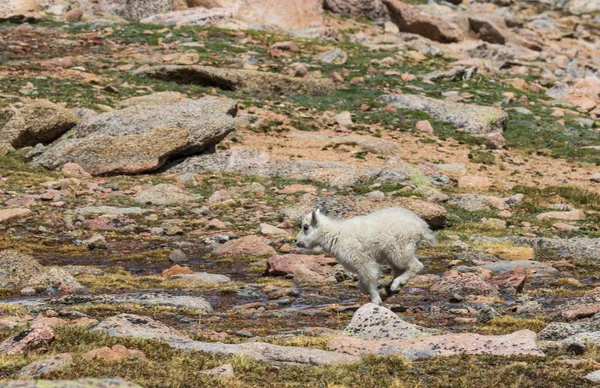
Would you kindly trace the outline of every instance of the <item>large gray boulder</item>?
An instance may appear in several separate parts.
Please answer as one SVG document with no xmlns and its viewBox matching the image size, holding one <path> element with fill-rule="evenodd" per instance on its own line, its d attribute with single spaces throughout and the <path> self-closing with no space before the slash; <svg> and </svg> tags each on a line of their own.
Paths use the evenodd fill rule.
<svg viewBox="0 0 600 388">
<path fill-rule="evenodd" d="M 334 13 L 356 17 L 364 17 L 372 19 L 383 18 L 389 16 L 386 8 L 381 0 L 324 0 L 324 8 Z"/>
<path fill-rule="evenodd" d="M 33 146 L 39 143 L 47 143 L 55 140 L 78 123 L 79 119 L 76 114 L 67 109 L 57 105 L 47 100 L 40 99 L 28 104 L 19 110 L 15 109 L 12 117 L 0 130 L 0 154 L 16 149 L 28 146 Z"/>
<path fill-rule="evenodd" d="M 428 114 L 435 119 L 449 123 L 457 128 L 461 128 L 474 136 L 487 139 L 491 144 L 497 147 L 502 147 L 504 144 L 503 131 L 506 126 L 506 122 L 508 117 L 507 113 L 500 109 L 492 107 L 437 100 L 432 98 L 407 94 L 392 94 L 380 97 L 379 100 L 396 108 L 422 111 Z"/>
<path fill-rule="evenodd" d="M 0 2 L 0 22 L 8 21 L 18 23 L 23 23 L 25 22 L 30 23 L 39 21 L 44 16 L 38 3 L 34 0 L 4 0 Z"/>
<path fill-rule="evenodd" d="M 206 97 L 198 100 L 185 99 L 176 104 L 159 106 L 148 106 L 137 104 L 123 109 L 101 114 L 81 123 L 61 140 L 34 159 L 33 165 L 55 170 L 66 163 L 76 163 L 93 175 L 118 174 L 129 174 L 156 171 L 169 159 L 174 157 L 199 153 L 205 150 L 211 150 L 226 136 L 235 129 L 234 118 L 237 111 L 236 101 L 225 98 Z"/>
<path fill-rule="evenodd" d="M 4 251 L 0 251 L 0 288 L 9 289 L 14 289 L 27 286 L 28 280 L 34 277 L 39 276 L 43 273 L 43 267 L 35 260 L 31 256 L 12 250 L 6 250 Z"/>
<path fill-rule="evenodd" d="M 413 338 L 426 335 L 417 326 L 404 321 L 398 317 L 395 313 L 385 307 L 376 305 L 372 303 L 364 304 L 358 311 L 356 311 L 350 323 L 346 328 L 343 335 L 367 340 L 374 340 L 389 339 L 393 340 L 400 339 Z"/>
<path fill-rule="evenodd" d="M 415 7 L 398 0 L 382 0 L 387 9 L 391 19 L 398 27 L 401 32 L 406 32 L 420 35 L 437 42 L 446 43 L 460 42 L 464 39 L 464 35 L 460 27 L 456 24 L 428 14 Z"/>
</svg>

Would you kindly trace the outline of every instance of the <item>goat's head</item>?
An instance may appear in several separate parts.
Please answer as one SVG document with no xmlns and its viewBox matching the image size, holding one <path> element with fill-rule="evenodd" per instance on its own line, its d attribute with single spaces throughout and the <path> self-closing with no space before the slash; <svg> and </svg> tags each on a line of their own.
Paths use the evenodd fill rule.
<svg viewBox="0 0 600 388">
<path fill-rule="evenodd" d="M 303 218 L 301 229 L 297 235 L 295 241 L 294 241 L 297 247 L 304 248 L 312 249 L 319 245 L 318 239 L 319 237 L 319 228 L 320 224 L 319 219 L 322 216 L 319 209 L 317 209 Z"/>
</svg>

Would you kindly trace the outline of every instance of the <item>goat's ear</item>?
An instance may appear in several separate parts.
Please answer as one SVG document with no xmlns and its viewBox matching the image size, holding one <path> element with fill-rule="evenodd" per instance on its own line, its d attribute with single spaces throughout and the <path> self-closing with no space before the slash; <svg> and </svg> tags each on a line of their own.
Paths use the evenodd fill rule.
<svg viewBox="0 0 600 388">
<path fill-rule="evenodd" d="M 316 227 L 318 224 L 318 216 L 320 213 L 318 209 L 316 210 L 314 210 L 312 214 L 312 218 L 311 225 L 312 227 Z"/>
</svg>

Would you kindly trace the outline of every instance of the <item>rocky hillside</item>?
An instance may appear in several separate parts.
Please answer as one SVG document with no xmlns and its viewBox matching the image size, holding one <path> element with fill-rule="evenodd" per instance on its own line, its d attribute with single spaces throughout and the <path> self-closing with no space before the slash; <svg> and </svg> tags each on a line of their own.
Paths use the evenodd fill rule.
<svg viewBox="0 0 600 388">
<path fill-rule="evenodd" d="M 398 0 L 3 0 L 0 9 L 0 385 L 10 387 L 298 387 L 314 386 L 415 387 L 592 387 L 600 381 L 600 1 L 589 0 L 402 1 Z M 380 308 L 357 289 L 357 279 L 328 256 L 292 245 L 302 217 L 316 207 L 331 216 L 346 218 L 393 206 L 414 210 L 435 230 L 440 244 L 417 251 L 426 268 Z M 390 281 L 390 270 L 385 267 L 382 284 Z"/>
</svg>

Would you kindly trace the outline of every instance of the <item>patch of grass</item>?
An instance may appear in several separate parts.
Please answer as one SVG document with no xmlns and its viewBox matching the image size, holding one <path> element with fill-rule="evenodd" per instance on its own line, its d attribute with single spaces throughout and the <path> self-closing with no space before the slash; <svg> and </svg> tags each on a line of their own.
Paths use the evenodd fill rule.
<svg viewBox="0 0 600 388">
<path fill-rule="evenodd" d="M 494 165 L 496 162 L 495 156 L 490 152 L 480 151 L 471 151 L 468 156 L 469 160 L 473 163 L 478 163 L 488 165 Z"/>
<path fill-rule="evenodd" d="M 482 334 L 497 335 L 509 334 L 521 330 L 527 329 L 536 332 L 541 331 L 550 321 L 545 317 L 523 318 L 519 318 L 507 315 L 505 316 L 493 318 L 490 322 L 477 328 L 477 331 Z"/>
<path fill-rule="evenodd" d="M 159 276 L 135 276 L 130 272 L 120 267 L 113 267 L 108 270 L 105 275 L 89 275 L 85 274 L 77 276 L 77 280 L 86 287 L 93 293 L 110 293 L 150 289 L 159 286 L 164 279 Z"/>
<path fill-rule="evenodd" d="M 600 210 L 600 194 L 581 188 L 570 186 L 548 186 L 540 188 L 541 187 L 521 186 L 515 186 L 513 190 L 516 192 L 521 193 L 527 196 L 537 196 L 546 197 L 559 196 L 576 206 L 585 206 L 595 210 Z"/>
</svg>

